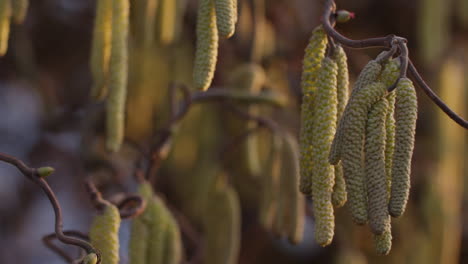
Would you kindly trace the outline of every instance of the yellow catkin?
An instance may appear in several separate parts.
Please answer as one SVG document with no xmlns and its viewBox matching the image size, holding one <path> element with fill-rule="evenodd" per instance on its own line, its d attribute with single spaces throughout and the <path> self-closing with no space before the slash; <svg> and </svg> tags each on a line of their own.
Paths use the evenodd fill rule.
<svg viewBox="0 0 468 264">
<path fill-rule="evenodd" d="M 8 49 L 8 44 L 10 28 L 10 24 L 12 13 L 12 11 L 11 0 L 0 0 L 0 56 L 4 56 L 6 53 Z"/>
<path fill-rule="evenodd" d="M 205 255 L 206 257 L 204 263 L 209 264 L 217 264 L 221 263 L 226 264 L 233 264 L 238 263 L 238 257 L 240 246 L 240 227 L 241 221 L 239 200 L 236 191 L 223 183 L 225 182 L 218 183 L 213 192 L 212 190 L 207 208 L 205 223 Z"/>
<path fill-rule="evenodd" d="M 112 3 L 112 46 L 110 58 L 109 73 L 109 95 L 107 101 L 107 140 L 106 145 L 109 150 L 114 152 L 119 150 L 124 138 L 125 112 L 125 105 L 127 90 L 128 68 L 128 37 L 129 15 L 129 0 L 114 0 Z"/>
<path fill-rule="evenodd" d="M 386 119 L 388 103 L 384 97 L 372 106 L 368 114 L 365 139 L 365 174 L 368 204 L 368 211 L 369 225 L 373 233 L 379 235 L 383 233 L 389 219 L 388 206 L 388 198 L 387 179 L 385 169 Z"/>
<path fill-rule="evenodd" d="M 387 93 L 386 86 L 380 82 L 375 82 L 360 89 L 356 92 L 352 94 L 348 103 L 342 119 L 343 127 L 341 142 L 344 146 L 341 151 L 342 157 L 342 163 L 348 195 L 348 204 L 354 221 L 358 224 L 365 224 L 367 221 L 367 203 L 364 177 L 364 168 L 362 164 L 363 157 L 362 155 L 367 115 L 369 110 L 372 105 L 384 97 Z"/>
<path fill-rule="evenodd" d="M 286 133 L 282 147 L 282 153 L 283 151 L 282 160 L 283 165 L 281 171 L 280 194 L 279 194 L 283 204 L 284 230 L 289 241 L 293 244 L 299 244 L 302 240 L 304 231 L 305 211 L 305 198 L 299 191 L 297 187 L 299 180 L 299 148 L 297 144 L 296 139 L 289 134 Z"/>
<path fill-rule="evenodd" d="M 305 55 L 303 61 L 303 66 L 301 80 L 301 84 L 303 96 L 302 100 L 301 111 L 300 145 L 300 191 L 306 195 L 311 195 L 311 183 L 313 166 L 312 165 L 312 147 L 311 143 L 312 133 L 312 122 L 314 118 L 313 111 L 316 84 L 315 84 L 318 72 L 321 66 L 321 62 L 325 55 L 327 41 L 327 37 L 322 27 L 318 26 L 313 32 L 308 45 L 305 50 Z"/>
<path fill-rule="evenodd" d="M 218 50 L 218 31 L 216 23 L 216 17 L 215 13 L 214 0 L 200 0 L 199 3 L 197 19 L 197 27 L 196 32 L 197 40 L 195 56 L 193 77 L 195 89 L 206 91 L 211 84 L 214 75 L 216 65 Z"/>
<path fill-rule="evenodd" d="M 260 202 L 259 219 L 262 226 L 267 230 L 273 230 L 273 224 L 277 215 L 280 213 L 278 209 L 278 196 L 279 184 L 281 169 L 281 153 L 280 153 L 282 142 L 280 137 L 276 135 L 273 135 L 272 143 L 272 147 L 268 158 L 267 163 L 269 170 L 262 177 L 261 191 L 262 193 Z"/>
<path fill-rule="evenodd" d="M 91 52 L 90 67 L 93 80 L 93 85 L 91 91 L 91 97 L 96 100 L 100 100 L 105 98 L 107 94 L 109 63 L 111 51 L 112 31 L 112 0 L 98 0 L 97 2 L 95 19 L 93 32 Z"/>
<path fill-rule="evenodd" d="M 312 178 L 312 191 L 313 209 L 315 220 L 315 237 L 318 244 L 325 246 L 331 243 L 334 233 L 334 215 L 333 206 L 331 200 L 331 195 L 333 191 L 334 181 L 334 166 L 329 164 L 327 158 L 329 154 L 331 143 L 336 130 L 337 106 L 337 65 L 331 58 L 324 58 L 322 64 L 317 80 L 317 89 L 314 104 L 314 118 L 312 124 L 312 161 L 313 165 Z"/>
<path fill-rule="evenodd" d="M 166 247 L 166 241 L 168 224 L 168 220 L 166 212 L 164 206 L 163 201 L 158 197 L 154 195 L 153 199 L 149 200 L 147 204 L 147 213 L 145 216 L 145 221 L 147 222 L 149 230 L 149 237 L 147 253 L 147 263 L 158 264 L 165 264 L 164 260 L 164 256 Z"/>
<path fill-rule="evenodd" d="M 412 82 L 407 78 L 401 78 L 396 88 L 396 94 L 395 117 L 396 122 L 395 135 L 395 149 L 393 157 L 392 172 L 392 180 L 391 193 L 389 205 L 389 213 L 394 217 L 398 217 L 402 215 L 406 206 L 409 194 L 410 184 L 411 162 L 414 147 L 415 133 L 417 114 L 417 101 L 416 92 Z"/>
<path fill-rule="evenodd" d="M 81 263 L 86 264 L 96 264 L 98 260 L 98 258 L 96 254 L 95 253 L 91 253 L 87 255 L 86 255 L 83 259 Z"/>
<path fill-rule="evenodd" d="M 149 232 L 147 224 L 143 221 L 140 216 L 132 221 L 130 238 L 129 245 L 129 264 L 146 264 L 149 236 Z"/>
<path fill-rule="evenodd" d="M 168 222 L 166 234 L 165 248 L 164 257 L 164 264 L 180 264 L 182 260 L 183 256 L 183 250 L 180 230 L 176 220 L 171 213 L 166 207 L 166 211 Z"/>
<path fill-rule="evenodd" d="M 236 5 L 235 1 L 231 0 L 214 0 L 215 2 L 216 13 L 216 17 L 218 32 L 220 37 L 226 38 L 230 38 L 234 34 L 235 30 L 235 24 L 237 20 L 237 16 Z"/>
<path fill-rule="evenodd" d="M 358 77 L 351 94 L 357 93 L 356 92 L 370 84 L 376 81 L 380 74 L 382 69 L 380 62 L 376 60 L 371 60 L 363 69 Z M 329 162 L 334 165 L 338 164 L 338 163 L 341 158 L 341 146 L 343 145 L 341 141 L 343 136 L 342 135 L 343 130 L 344 122 L 343 118 L 341 118 L 338 123 L 337 132 L 333 140 L 329 157 Z"/>
<path fill-rule="evenodd" d="M 131 2 L 131 32 L 135 39 L 136 44 L 141 46 L 146 49 L 151 47 L 154 44 L 156 31 L 156 26 L 160 23 L 156 23 L 158 9 L 160 4 L 160 0 L 139 0 Z"/>
<path fill-rule="evenodd" d="M 22 24 L 26 16 L 29 4 L 29 0 L 12 0 L 12 13 L 13 21 L 17 24 Z"/>
<path fill-rule="evenodd" d="M 170 44 L 174 41 L 176 32 L 177 7 L 178 1 L 174 0 L 161 0 L 161 3 L 159 15 L 159 38 L 160 42 L 166 45 Z"/>
<path fill-rule="evenodd" d="M 116 206 L 108 203 L 105 208 L 103 212 L 95 217 L 91 226 L 89 234 L 90 240 L 92 245 L 99 250 L 101 254 L 102 264 L 118 264 L 119 260 L 119 239 L 118 234 L 120 226 L 121 221 L 119 211 Z"/>
<path fill-rule="evenodd" d="M 333 58 L 336 62 L 338 66 L 337 85 L 337 127 L 345 108 L 349 95 L 349 75 L 348 71 L 347 58 L 346 54 L 344 50 L 341 46 L 337 46 Z M 343 206 L 346 202 L 347 198 L 346 187 L 341 163 L 335 164 L 335 183 L 332 196 L 332 202 L 334 206 L 338 208 Z M 335 133 L 339 133 L 338 129 Z"/>
<path fill-rule="evenodd" d="M 374 245 L 376 252 L 380 255 L 388 255 L 391 249 L 392 245 L 392 239 L 391 228 L 390 219 L 388 219 L 388 223 L 385 228 L 385 230 L 382 234 L 378 235 L 374 235 Z M 389 215 L 388 218 L 390 218 Z"/>
<path fill-rule="evenodd" d="M 395 91 L 391 91 L 386 98 L 388 104 L 386 122 L 386 135 L 385 158 L 386 172 L 388 184 L 388 188 L 390 188 L 391 180 L 391 171 L 393 155 L 394 150 L 395 128 L 394 110 L 395 100 Z M 399 77 L 400 73 L 400 60 L 397 58 L 391 60 L 385 65 L 381 75 L 381 81 L 388 87 L 392 86 L 396 82 Z"/>
</svg>

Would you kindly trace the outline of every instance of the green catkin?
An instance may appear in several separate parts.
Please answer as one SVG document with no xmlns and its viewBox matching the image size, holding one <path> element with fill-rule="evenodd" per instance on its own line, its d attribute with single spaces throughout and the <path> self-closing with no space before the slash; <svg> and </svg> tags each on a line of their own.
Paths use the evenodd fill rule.
<svg viewBox="0 0 468 264">
<path fill-rule="evenodd" d="M 166 210 L 167 217 L 168 221 L 166 235 L 166 239 L 165 243 L 166 247 L 164 254 L 164 264 L 180 264 L 182 260 L 183 254 L 183 250 L 180 230 L 176 220 L 170 211 Z"/>
<path fill-rule="evenodd" d="M 357 92 L 364 87 L 376 81 L 382 71 L 382 67 L 379 61 L 377 60 L 371 60 L 363 69 L 358 77 L 351 94 L 351 96 Z M 336 166 L 341 158 L 341 148 L 342 144 L 344 121 L 345 121 L 342 117 L 338 123 L 337 132 L 333 140 L 329 157 L 329 162 Z M 346 116 L 346 113 L 342 114 Z"/>
<path fill-rule="evenodd" d="M 197 19 L 197 28 L 196 30 L 197 40 L 193 75 L 195 88 L 202 91 L 207 90 L 211 84 L 216 66 L 218 50 L 218 31 L 216 23 L 216 17 L 215 13 L 214 0 L 200 0 L 199 3 Z"/>
<path fill-rule="evenodd" d="M 103 212 L 95 217 L 91 226 L 89 234 L 90 238 L 91 244 L 100 251 L 101 254 L 102 264 L 118 264 L 119 260 L 119 241 L 118 234 L 120 226 L 121 221 L 119 211 L 116 206 L 109 203 L 108 202 Z"/>
<path fill-rule="evenodd" d="M 170 44 L 174 41 L 176 33 L 177 6 L 177 0 L 161 0 L 161 6 L 159 14 L 160 19 L 158 24 L 160 25 L 159 30 L 159 38 L 161 43 L 166 45 Z"/>
<path fill-rule="evenodd" d="M 19 24 L 23 23 L 24 20 L 26 16 L 29 4 L 29 0 L 12 0 L 12 16 L 14 23 Z"/>
<path fill-rule="evenodd" d="M 344 50 L 341 46 L 337 46 L 334 54 L 333 58 L 336 62 L 338 66 L 337 85 L 337 127 L 345 108 L 349 95 L 349 75 L 348 71 L 347 58 L 346 54 Z M 337 208 L 341 207 L 345 204 L 347 199 L 346 186 L 341 163 L 335 164 L 335 183 L 332 195 L 332 201 L 333 205 Z M 335 133 L 339 133 L 338 129 Z"/>
<path fill-rule="evenodd" d="M 388 215 L 388 220 L 386 225 L 385 230 L 382 234 L 378 235 L 374 235 L 374 245 L 376 252 L 380 255 L 388 255 L 391 249 L 392 245 L 392 238 L 391 229 L 390 218 Z"/>
<path fill-rule="evenodd" d="M 365 139 L 365 174 L 368 204 L 368 211 L 369 225 L 373 233 L 380 236 L 385 230 L 389 218 L 388 207 L 388 200 L 387 179 L 385 169 L 385 155 L 386 133 L 386 118 L 388 103 L 386 99 L 384 98 L 373 105 L 368 114 Z"/>
<path fill-rule="evenodd" d="M 309 41 L 309 43 L 305 50 L 305 55 L 303 61 L 303 65 L 301 81 L 302 92 L 303 94 L 301 109 L 300 147 L 300 184 L 299 188 L 302 193 L 306 195 L 311 195 L 312 177 L 313 166 L 312 161 L 312 148 L 311 144 L 312 132 L 312 122 L 314 118 L 313 112 L 316 84 L 315 84 L 318 72 L 321 66 L 321 62 L 325 55 L 327 43 L 327 37 L 322 27 L 320 26 L 315 28 Z"/>
<path fill-rule="evenodd" d="M 8 49 L 8 43 L 10 28 L 10 22 L 12 13 L 11 0 L 0 0 L 0 56 L 4 56 L 6 53 Z"/>
<path fill-rule="evenodd" d="M 147 223 L 149 231 L 149 236 L 147 254 L 147 259 L 146 263 L 157 264 L 166 264 L 164 261 L 164 256 L 166 248 L 166 241 L 168 225 L 168 219 L 163 202 L 159 197 L 155 196 L 148 201 L 147 208 L 148 213 L 146 214 L 144 219 Z"/>
<path fill-rule="evenodd" d="M 329 154 L 331 142 L 332 142 L 336 127 L 337 105 L 337 65 L 331 58 L 324 58 L 322 64 L 317 80 L 317 90 L 314 103 L 314 118 L 312 124 L 312 162 L 314 168 L 312 172 L 312 196 L 316 230 L 315 237 L 318 244 L 325 246 L 331 243 L 334 233 L 334 215 L 333 206 L 331 200 L 331 195 L 333 191 L 334 181 L 334 166 L 329 164 L 327 158 Z"/>
<path fill-rule="evenodd" d="M 234 34 L 235 30 L 235 24 L 237 20 L 236 2 L 232 0 L 214 0 L 215 2 L 216 13 L 216 17 L 218 32 L 220 37 L 226 38 L 230 38 Z"/>
<path fill-rule="evenodd" d="M 409 194 L 410 184 L 411 160 L 414 147 L 415 133 L 417 114 L 417 101 L 416 92 L 412 82 L 407 78 L 402 78 L 398 83 L 396 90 L 395 119 L 396 120 L 395 135 L 395 149 L 393 157 L 392 172 L 392 181 L 389 208 L 390 215 L 397 218 L 403 214 L 406 206 Z"/>
<path fill-rule="evenodd" d="M 384 97 L 387 93 L 386 86 L 380 82 L 375 82 L 360 89 L 351 95 L 342 119 L 343 121 L 341 144 L 346 147 L 341 149 L 342 163 L 348 195 L 348 204 L 354 221 L 358 224 L 365 224 L 367 221 L 367 208 L 366 189 L 364 177 L 364 168 L 362 164 L 363 157 L 362 154 L 367 116 L 369 110 L 372 105 Z"/>
<path fill-rule="evenodd" d="M 91 253 L 87 255 L 83 258 L 83 259 L 81 263 L 86 264 L 96 264 L 98 260 L 98 258 L 96 254 L 95 253 Z"/>
<path fill-rule="evenodd" d="M 388 188 L 390 191 L 391 177 L 391 171 L 393 155 L 394 150 L 395 128 L 394 110 L 395 108 L 395 91 L 391 91 L 386 98 L 388 102 L 387 114 L 386 119 L 386 135 L 385 158 L 386 172 L 388 184 Z M 400 75 L 400 59 L 396 58 L 389 61 L 385 66 L 382 72 L 381 77 L 381 81 L 388 87 L 392 86 L 398 79 Z"/>
<path fill-rule="evenodd" d="M 129 15 L 129 0 L 114 0 L 112 3 L 112 39 L 111 44 L 112 46 L 110 58 L 109 73 L 109 95 L 107 101 L 107 138 L 106 147 L 111 151 L 115 152 L 119 150 L 124 138 L 125 112 L 125 105 L 127 90 L 128 68 L 128 37 Z"/>
<path fill-rule="evenodd" d="M 98 0 L 97 3 L 95 21 L 93 32 L 93 37 L 91 51 L 90 67 L 93 80 L 93 85 L 91 91 L 91 97 L 96 100 L 101 100 L 105 98 L 107 94 L 109 63 L 111 51 L 112 31 L 112 0 Z"/>
<path fill-rule="evenodd" d="M 206 234 L 205 239 L 205 254 L 206 258 L 204 263 L 209 264 L 217 264 L 221 263 L 226 264 L 233 264 L 238 263 L 238 256 L 240 248 L 240 231 L 241 220 L 239 200 L 236 191 L 222 182 L 218 182 L 215 187 L 210 196 L 205 223 L 205 230 Z"/>
<path fill-rule="evenodd" d="M 281 183 L 280 185 L 281 189 L 280 196 L 283 204 L 284 230 L 290 243 L 297 244 L 302 241 L 304 231 L 305 211 L 305 198 L 299 191 L 297 187 L 299 180 L 299 148 L 297 144 L 296 139 L 289 134 L 285 134 L 284 141 L 282 147 L 282 161 L 284 164 L 281 171 Z"/>
</svg>

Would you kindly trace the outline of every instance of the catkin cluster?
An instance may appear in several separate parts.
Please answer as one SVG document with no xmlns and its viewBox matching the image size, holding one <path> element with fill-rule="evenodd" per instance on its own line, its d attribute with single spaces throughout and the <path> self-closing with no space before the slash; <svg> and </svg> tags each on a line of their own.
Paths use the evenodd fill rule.
<svg viewBox="0 0 468 264">
<path fill-rule="evenodd" d="M 90 65 L 92 75 L 94 82 L 91 94 L 92 98 L 99 100 L 107 98 L 106 107 L 106 124 L 107 138 L 106 145 L 108 149 L 115 152 L 119 150 L 124 138 L 125 110 L 125 104 L 127 92 L 128 64 L 128 46 L 129 20 L 129 0 L 97 0 L 96 17 L 94 26 Z"/>
<path fill-rule="evenodd" d="M 219 37 L 224 38 L 230 38 L 234 33 L 237 20 L 237 0 L 199 0 L 196 31 L 197 40 L 193 76 L 195 88 L 199 90 L 206 90 L 211 84 L 216 66 L 217 58 Z"/>
<path fill-rule="evenodd" d="M 348 98 L 348 87 L 349 83 L 346 54 L 341 46 L 332 47 L 328 52 L 329 56 L 325 56 L 327 45 L 327 38 L 323 29 L 320 25 L 314 31 L 305 52 L 303 63 L 302 81 L 301 83 L 303 95 L 301 110 L 300 153 L 300 191 L 313 198 L 313 211 L 315 219 L 315 237 L 318 244 L 325 246 L 331 243 L 334 235 L 334 207 L 343 206 L 347 199 L 346 186 L 343 176 L 342 165 L 338 164 L 331 165 L 328 161 L 328 156 L 331 150 L 333 140 L 338 122 L 342 115 Z"/>
<path fill-rule="evenodd" d="M 6 55 L 8 48 L 8 44 L 10 28 L 11 21 L 12 19 L 14 23 L 19 24 L 23 23 L 26 16 L 27 11 L 29 4 L 29 0 L 0 0 L 0 56 Z"/>
<path fill-rule="evenodd" d="M 320 25 L 314 31 L 306 50 L 303 64 L 302 83 L 303 99 L 301 108 L 300 161 L 300 189 L 303 193 L 312 197 L 316 242 L 323 246 L 330 244 L 334 234 L 334 208 L 347 203 L 354 221 L 361 225 L 368 223 L 373 234 L 377 253 L 387 254 L 391 247 L 391 216 L 397 217 L 403 214 L 408 198 L 410 183 L 410 170 L 414 141 L 417 112 L 417 101 L 414 86 L 408 78 L 400 78 L 400 58 L 388 59 L 388 53 L 384 52 L 366 65 L 360 74 L 348 99 L 348 76 L 346 56 L 342 48 L 338 46 L 327 46 L 327 37 Z M 397 88 L 392 92 L 386 91 L 395 83 Z"/>
<path fill-rule="evenodd" d="M 376 250 L 380 254 L 388 254 L 391 247 L 391 229 L 390 216 L 399 217 L 403 212 L 407 202 L 410 184 L 410 167 L 414 141 L 417 112 L 417 100 L 415 90 L 411 81 L 406 78 L 398 79 L 400 74 L 400 63 L 398 58 L 385 61 L 378 58 L 368 63 L 359 76 L 339 124 L 333 143 L 334 151 L 330 153 L 329 160 L 332 165 L 342 162 L 348 195 L 348 204 L 354 221 L 358 224 L 364 224 L 368 223 L 373 234 Z M 396 89 L 392 93 L 387 92 L 388 87 L 392 86 L 397 81 Z"/>
<path fill-rule="evenodd" d="M 298 159 L 299 152 L 297 142 L 290 134 L 286 134 L 283 138 L 279 136 L 274 136 L 273 143 L 273 147 L 268 162 L 271 171 L 264 175 L 262 179 L 262 194 L 260 206 L 260 221 L 263 227 L 268 230 L 272 230 L 278 237 L 286 237 L 291 243 L 296 244 L 302 241 L 305 217 L 304 213 L 305 199 L 300 193 L 297 187 L 299 180 L 299 164 Z"/>
<path fill-rule="evenodd" d="M 159 196 L 154 195 L 151 185 L 148 183 L 142 183 L 139 188 L 138 193 L 147 201 L 147 206 L 143 214 L 134 219 L 132 223 L 129 247 L 129 254 L 130 264 L 156 264 L 160 263 L 169 264 L 177 264 L 181 262 L 183 257 L 183 249 L 180 231 L 177 222 L 162 200 Z"/>
</svg>

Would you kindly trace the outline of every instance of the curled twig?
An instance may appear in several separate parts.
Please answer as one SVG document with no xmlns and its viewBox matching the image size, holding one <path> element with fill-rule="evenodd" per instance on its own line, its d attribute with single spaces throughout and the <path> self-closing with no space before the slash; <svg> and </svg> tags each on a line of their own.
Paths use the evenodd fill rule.
<svg viewBox="0 0 468 264">
<path fill-rule="evenodd" d="M 68 255 L 65 251 L 52 242 L 57 239 L 57 234 L 53 233 L 43 237 L 42 240 L 46 247 L 61 257 L 67 262 L 72 263 L 76 260 Z M 63 232 L 65 235 L 78 238 L 87 241 L 89 241 L 89 236 L 79 231 L 73 230 L 68 230 Z"/>
<path fill-rule="evenodd" d="M 120 214 L 120 217 L 123 219 L 133 218 L 138 216 L 139 215 L 144 211 L 146 207 L 146 203 L 144 199 L 139 195 L 134 195 L 132 194 L 125 197 L 118 203 L 116 205 L 119 210 Z"/>
</svg>

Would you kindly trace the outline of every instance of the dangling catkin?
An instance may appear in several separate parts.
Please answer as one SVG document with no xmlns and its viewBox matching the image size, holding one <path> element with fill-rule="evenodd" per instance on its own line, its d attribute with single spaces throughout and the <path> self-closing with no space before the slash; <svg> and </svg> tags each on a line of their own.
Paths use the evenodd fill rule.
<svg viewBox="0 0 468 264">
<path fill-rule="evenodd" d="M 109 69 L 109 95 L 107 101 L 107 140 L 106 145 L 109 150 L 114 152 L 119 150 L 124 137 L 125 113 L 125 103 L 127 91 L 128 63 L 128 44 L 129 6 L 129 0 L 114 0 L 112 3 L 112 44 Z"/>
<path fill-rule="evenodd" d="M 105 98 L 107 94 L 109 63 L 111 51 L 112 31 L 112 0 L 98 0 L 97 3 L 95 20 L 93 32 L 93 38 L 92 42 L 90 66 L 93 82 L 91 93 L 91 97 L 96 100 L 101 100 Z"/>
<path fill-rule="evenodd" d="M 144 212 L 139 216 L 133 219 L 131 227 L 131 232 L 129 244 L 129 258 L 130 264 L 146 264 L 147 262 L 149 248 L 148 247 L 148 242 L 150 239 L 150 230 L 149 225 L 151 224 L 152 214 L 153 209 L 148 209 L 154 206 L 152 200 L 154 195 L 150 184 L 146 182 L 141 184 L 138 189 L 138 194 L 147 202 L 147 206 Z"/>
<path fill-rule="evenodd" d="M 119 260 L 119 239 L 118 234 L 121 220 L 119 211 L 116 206 L 108 203 L 103 212 L 95 217 L 91 226 L 89 234 L 91 244 L 98 249 L 101 253 L 101 263 L 106 264 L 118 264 Z"/>
<path fill-rule="evenodd" d="M 98 258 L 96 254 L 95 253 L 91 253 L 87 255 L 86 255 L 81 262 L 81 263 L 86 264 L 96 264 L 98 260 Z"/>
<path fill-rule="evenodd" d="M 26 16 L 29 4 L 29 0 L 12 0 L 12 15 L 13 21 L 17 24 L 22 24 Z"/>
<path fill-rule="evenodd" d="M 218 50 L 218 33 L 214 3 L 214 0 L 199 0 L 199 4 L 197 18 L 197 28 L 196 30 L 197 40 L 193 75 L 195 88 L 199 90 L 206 90 L 211 84 L 216 66 Z"/>
<path fill-rule="evenodd" d="M 312 159 L 312 147 L 311 143 L 312 139 L 312 122 L 314 118 L 313 108 L 314 106 L 314 99 L 316 87 L 316 80 L 318 72 L 321 66 L 321 62 L 325 55 L 327 41 L 327 37 L 322 27 L 318 26 L 313 32 L 308 45 L 305 50 L 305 55 L 303 61 L 303 65 L 301 81 L 302 92 L 303 94 L 301 109 L 300 147 L 300 191 L 306 195 L 311 195 L 312 173 L 313 168 Z"/>
<path fill-rule="evenodd" d="M 317 80 L 317 88 L 314 106 L 314 119 L 312 123 L 312 161 L 313 165 L 312 178 L 312 191 L 313 209 L 315 220 L 315 237 L 318 244 L 325 246 L 331 243 L 334 233 L 334 215 L 333 206 L 331 200 L 331 195 L 333 191 L 334 181 L 334 166 L 329 164 L 327 158 L 329 154 L 331 142 L 335 133 L 337 113 L 337 65 L 331 58 L 324 58 L 322 64 Z"/>
<path fill-rule="evenodd" d="M 385 159 L 386 129 L 385 125 L 388 103 L 386 99 L 381 99 L 370 108 L 367 120 L 364 151 L 365 155 L 365 175 L 367 193 L 369 226 L 374 234 L 379 235 L 383 233 L 389 219 L 388 208 L 388 200 L 387 179 L 385 169 Z"/>
<path fill-rule="evenodd" d="M 218 32 L 220 37 L 226 38 L 230 38 L 234 34 L 235 30 L 235 24 L 237 20 L 236 1 L 232 0 L 214 0 L 215 2 L 216 13 L 216 17 Z"/>
<path fill-rule="evenodd" d="M 8 48 L 8 44 L 10 28 L 10 22 L 12 14 L 11 0 L 0 0 L 0 56 L 4 56 L 6 53 Z"/>
<path fill-rule="evenodd" d="M 345 108 L 349 95 L 349 75 L 348 71 L 347 58 L 346 54 L 344 50 L 341 46 L 337 46 L 334 54 L 333 58 L 336 62 L 338 66 L 337 85 L 337 127 Z M 332 195 L 332 202 L 334 206 L 338 208 L 343 206 L 346 202 L 347 198 L 346 187 L 341 163 L 335 164 L 335 183 Z M 341 132 L 338 129 L 336 132 L 337 133 Z M 334 150 L 331 149 L 330 152 Z"/>
<path fill-rule="evenodd" d="M 282 164 L 280 190 L 280 198 L 283 205 L 283 213 L 284 221 L 283 219 L 284 230 L 290 243 L 297 244 L 301 242 L 303 237 L 305 216 L 305 198 L 299 191 L 297 187 L 299 180 L 299 149 L 295 138 L 290 134 L 286 134 L 282 146 Z"/>
<path fill-rule="evenodd" d="M 352 91 L 352 95 L 357 92 L 364 87 L 376 81 L 380 74 L 382 69 L 382 67 L 378 60 L 371 60 L 363 69 L 358 77 L 356 82 Z M 329 157 L 329 162 L 336 166 L 341 158 L 341 147 L 343 146 L 342 141 L 342 136 L 344 124 L 342 123 L 345 121 L 342 117 L 338 123 L 337 132 L 333 140 Z M 342 114 L 346 116 L 346 113 Z"/>
<path fill-rule="evenodd" d="M 385 158 L 386 172 L 388 184 L 388 189 L 390 190 L 392 160 L 393 158 L 395 134 L 395 121 L 394 117 L 395 101 L 395 91 L 391 91 L 386 98 L 388 105 L 386 121 L 386 135 Z M 392 86 L 396 82 L 399 77 L 400 73 L 400 59 L 396 58 L 389 61 L 385 66 L 382 72 L 381 77 L 381 81 L 388 87 Z"/>
<path fill-rule="evenodd" d="M 164 256 L 166 247 L 166 239 L 167 235 L 168 221 L 163 202 L 159 197 L 155 196 L 148 202 L 147 207 L 148 213 L 146 214 L 144 220 L 148 223 L 149 235 L 147 254 L 147 263 L 158 264 L 165 264 L 164 260 Z"/>
<path fill-rule="evenodd" d="M 343 122 L 341 143 L 344 147 L 341 149 L 342 163 L 348 195 L 348 204 L 354 221 L 358 224 L 365 224 L 367 220 L 367 205 L 364 169 L 362 162 L 363 158 L 362 154 L 367 116 L 370 107 L 385 96 L 387 92 L 386 87 L 382 82 L 375 82 L 360 89 L 351 95 L 342 118 Z"/>
<path fill-rule="evenodd" d="M 391 216 L 398 217 L 402 215 L 405 209 L 409 194 L 410 184 L 411 160 L 414 147 L 415 133 L 417 114 L 417 101 L 416 92 L 412 82 L 407 78 L 402 78 L 398 83 L 396 90 L 395 118 L 396 122 L 395 135 L 395 148 L 392 167 L 392 178 L 391 193 L 389 205 L 389 211 Z"/>
<path fill-rule="evenodd" d="M 158 24 L 160 25 L 159 30 L 159 36 L 160 42 L 166 45 L 172 43 L 175 38 L 176 29 L 177 7 L 177 0 L 161 0 L 161 6 L 159 14 L 160 19 Z"/>
<path fill-rule="evenodd" d="M 376 252 L 380 255 L 386 255 L 390 252 L 392 245 L 392 236 L 391 231 L 390 216 L 388 216 L 388 220 L 386 225 L 385 230 L 382 234 L 378 235 L 374 235 L 374 245 Z"/>
<path fill-rule="evenodd" d="M 183 250 L 181 238 L 181 234 L 176 220 L 173 216 L 171 212 L 166 208 L 167 219 L 168 221 L 166 235 L 164 258 L 164 264 L 180 264 L 182 260 L 183 254 Z"/>
</svg>

